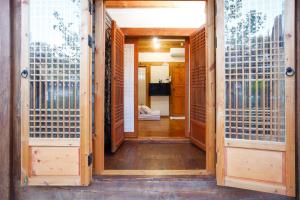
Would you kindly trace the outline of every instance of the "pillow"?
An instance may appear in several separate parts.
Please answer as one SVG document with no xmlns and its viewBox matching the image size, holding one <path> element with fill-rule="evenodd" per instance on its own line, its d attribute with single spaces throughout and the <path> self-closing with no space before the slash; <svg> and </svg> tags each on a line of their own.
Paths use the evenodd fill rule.
<svg viewBox="0 0 300 200">
<path fill-rule="evenodd" d="M 139 115 L 140 114 L 146 114 L 143 108 L 143 106 L 138 106 Z"/>
<path fill-rule="evenodd" d="M 146 114 L 151 114 L 152 110 L 147 106 L 143 105 L 142 108 L 142 109 L 145 115 Z"/>
</svg>

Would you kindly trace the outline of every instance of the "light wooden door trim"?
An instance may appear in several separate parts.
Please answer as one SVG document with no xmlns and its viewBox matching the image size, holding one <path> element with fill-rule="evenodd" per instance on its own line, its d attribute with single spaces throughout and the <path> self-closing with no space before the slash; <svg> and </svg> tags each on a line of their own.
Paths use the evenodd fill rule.
<svg viewBox="0 0 300 200">
<path fill-rule="evenodd" d="M 216 91 L 217 99 L 217 159 L 217 184 L 219 185 L 235 187 L 247 189 L 280 194 L 290 196 L 295 196 L 295 76 L 290 77 L 285 76 L 285 124 L 285 142 L 278 139 L 275 141 L 265 141 L 257 139 L 248 140 L 242 139 L 225 138 L 225 69 L 225 47 L 224 0 L 217 1 L 217 14 L 216 18 L 217 22 L 216 30 L 217 36 L 217 72 L 216 76 L 217 80 Z M 295 64 L 295 28 L 294 24 L 295 0 L 289 0 L 284 3 L 283 10 L 288 11 L 285 13 L 284 32 L 285 38 L 284 42 L 285 54 L 285 66 L 290 66 L 294 68 Z M 268 124 L 264 121 L 264 127 Z"/>
<path fill-rule="evenodd" d="M 80 30 L 81 34 L 80 47 L 80 70 L 79 74 L 80 80 L 80 86 L 78 98 L 80 98 L 80 106 L 75 104 L 74 108 L 80 110 L 79 122 L 80 124 L 80 138 L 73 138 L 47 137 L 33 137 L 36 126 L 34 120 L 34 125 L 30 125 L 30 85 L 31 75 L 38 76 L 35 70 L 30 71 L 30 55 L 29 48 L 30 32 L 29 27 L 30 1 L 21 2 L 21 66 L 27 69 L 29 72 L 27 77 L 21 79 L 21 185 L 42 185 L 46 186 L 53 185 L 66 185 L 70 186 L 79 185 L 89 185 L 91 180 L 92 172 L 92 168 L 89 162 L 89 157 L 92 151 L 91 132 L 91 85 L 91 50 L 88 45 L 88 36 L 91 31 L 91 16 L 88 10 L 89 4 L 87 0 L 81 0 L 81 23 Z M 41 92 L 46 93 L 49 82 L 55 84 L 60 82 L 57 80 L 48 80 L 46 75 L 43 83 L 38 79 L 33 78 L 46 86 L 43 90 L 39 88 L 39 96 L 40 100 L 39 104 L 39 113 L 35 112 L 36 107 L 33 106 L 33 116 L 39 115 L 40 124 L 39 127 L 44 126 L 48 131 L 50 122 L 51 135 L 55 134 L 54 128 L 53 115 L 50 121 L 46 118 L 44 123 L 40 117 L 48 117 L 48 96 L 41 100 Z M 67 134 L 75 134 L 77 130 L 72 128 L 77 125 L 72 125 Z M 52 98 L 50 111 L 52 116 L 54 111 Z M 36 96 L 34 88 L 32 101 L 35 101 Z M 45 103 L 44 107 L 47 107 L 47 109 L 41 107 L 41 103 Z M 45 116 L 42 116 L 43 109 L 46 110 Z M 70 105 L 66 110 L 70 113 Z M 54 96 L 52 91 L 50 98 Z M 39 128 L 38 134 L 42 134 Z M 72 72 L 62 72 L 66 74 Z M 34 127 L 31 131 L 30 126 Z M 65 104 L 63 107 L 65 113 Z M 39 61 L 41 66 L 42 61 Z M 40 125 L 45 123 L 47 125 Z M 62 132 L 66 133 L 64 129 Z"/>
</svg>

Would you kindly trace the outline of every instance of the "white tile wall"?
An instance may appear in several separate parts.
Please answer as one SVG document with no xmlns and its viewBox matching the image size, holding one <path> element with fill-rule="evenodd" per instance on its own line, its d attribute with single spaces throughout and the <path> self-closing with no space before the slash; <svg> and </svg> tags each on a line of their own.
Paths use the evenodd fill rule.
<svg viewBox="0 0 300 200">
<path fill-rule="evenodd" d="M 127 132 L 134 132 L 134 44 L 125 44 L 124 49 L 124 131 Z"/>
</svg>

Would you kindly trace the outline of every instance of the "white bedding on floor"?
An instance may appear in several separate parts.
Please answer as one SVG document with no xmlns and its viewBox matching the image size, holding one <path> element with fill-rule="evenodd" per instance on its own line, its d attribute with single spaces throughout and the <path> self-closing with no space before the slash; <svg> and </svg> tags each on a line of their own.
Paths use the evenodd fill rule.
<svg viewBox="0 0 300 200">
<path fill-rule="evenodd" d="M 160 111 L 154 111 L 150 110 L 150 111 L 146 113 L 141 113 L 140 111 L 138 118 L 140 120 L 160 120 Z"/>
</svg>

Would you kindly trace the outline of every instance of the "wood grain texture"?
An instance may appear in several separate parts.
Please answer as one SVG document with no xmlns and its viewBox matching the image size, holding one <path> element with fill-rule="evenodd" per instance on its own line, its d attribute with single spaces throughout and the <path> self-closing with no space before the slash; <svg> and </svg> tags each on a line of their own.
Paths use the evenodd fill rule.
<svg viewBox="0 0 300 200">
<path fill-rule="evenodd" d="M 185 120 L 171 120 L 168 118 L 161 118 L 161 120 L 157 121 L 138 121 L 138 129 L 139 137 L 181 137 L 181 138 L 185 137 Z"/>
<path fill-rule="evenodd" d="M 104 2 L 99 0 L 95 2 L 95 32 L 98 34 L 95 34 L 95 93 L 95 108 L 94 112 L 95 118 L 95 133 L 93 143 L 93 150 L 94 160 L 93 164 L 94 166 L 93 173 L 99 175 L 101 174 L 104 169 L 104 99 L 105 91 L 104 93 L 105 67 L 105 42 L 104 17 L 105 13 L 104 8 Z"/>
<path fill-rule="evenodd" d="M 11 72 L 12 67 L 11 52 L 12 54 L 11 38 L 12 34 L 11 29 L 11 14 L 12 10 L 9 0 L 5 0 L 0 2 L 0 6 L 2 10 L 0 14 L 0 25 L 1 29 L 0 44 L 0 67 L 1 71 L 0 78 L 0 127 L 1 131 L 0 150 L 1 165 L 0 170 L 0 181 L 1 179 L 0 188 L 0 195 L 3 200 L 9 200 L 11 197 L 11 180 L 12 172 L 11 174 L 12 164 L 12 127 L 12 70 Z"/>
<path fill-rule="evenodd" d="M 181 143 L 177 144 L 175 143 L 169 144 L 157 143 L 153 142 L 147 143 L 142 143 L 134 141 L 126 141 L 115 154 L 106 154 L 105 161 L 105 169 L 108 170 L 186 170 L 205 169 L 205 152 L 201 150 L 192 144 L 188 143 Z"/>
<path fill-rule="evenodd" d="M 207 99 L 206 104 L 206 116 L 207 120 L 206 129 L 206 168 L 209 174 L 216 174 L 216 57 L 215 50 L 216 52 L 215 45 L 215 1 L 209 0 L 206 5 L 206 60 L 207 74 L 206 79 L 207 83 L 206 96 Z"/>
<path fill-rule="evenodd" d="M 299 74 L 300 68 L 300 59 L 299 61 L 300 55 L 300 1 L 296 1 L 295 11 L 296 15 L 296 48 L 296 66 L 295 68 L 297 73 L 296 74 L 296 121 L 296 150 L 297 148 L 296 155 L 296 159 L 297 161 L 296 166 L 297 182 L 297 186 L 296 191 L 299 198 L 300 190 L 299 178 L 300 170 L 300 72 Z"/>
<path fill-rule="evenodd" d="M 19 186 L 16 187 L 16 196 L 14 200 L 30 200 L 37 199 L 50 200 L 57 199 L 61 200 L 66 199 L 79 199 L 100 200 L 104 199 L 119 200 L 126 200 L 141 199 L 145 200 L 162 199 L 191 200 L 240 200 L 244 199 L 255 200 L 293 200 L 293 198 L 285 197 L 284 196 L 246 190 L 231 188 L 222 188 L 216 186 L 215 178 L 211 176 L 174 176 L 170 177 L 162 176 L 158 177 L 150 176 L 110 176 L 94 177 L 94 180 L 90 187 L 72 187 L 28 187 L 22 188 Z"/>
<path fill-rule="evenodd" d="M 144 39 L 140 38 L 138 40 L 138 51 L 141 52 L 170 52 L 170 48 L 184 48 L 184 44 L 185 44 L 184 38 L 178 39 L 172 39 L 174 40 L 168 39 L 159 39 L 159 41 L 160 47 L 156 49 L 153 45 L 153 38 Z"/>
<path fill-rule="evenodd" d="M 187 37 L 191 34 L 198 29 L 192 28 L 121 28 L 121 29 L 125 36 L 130 37 L 140 37 L 138 36 L 146 37 L 155 36 L 159 37 L 159 36 L 178 37 Z"/>
<path fill-rule="evenodd" d="M 184 44 L 185 52 L 185 112 L 185 135 L 186 137 L 190 137 L 190 106 L 189 102 L 190 96 L 190 89 L 189 91 L 190 85 L 190 48 L 189 39 L 186 39 L 185 46 Z"/>
<path fill-rule="evenodd" d="M 111 92 L 112 96 L 111 115 L 112 120 L 111 125 L 111 146 L 112 152 L 115 152 L 123 142 L 125 136 L 124 133 L 124 45 L 125 39 L 123 33 L 117 25 L 115 21 L 112 21 L 112 34 L 111 38 L 112 56 L 112 65 L 111 63 L 112 69 L 112 75 Z"/>
<path fill-rule="evenodd" d="M 206 30 L 204 26 L 202 28 L 195 32 L 190 36 L 190 135 L 191 141 L 204 150 L 206 150 L 206 108 L 207 110 L 206 103 L 207 99 L 206 98 L 206 90 L 207 85 L 206 80 L 207 72 L 206 74 L 207 69 L 206 62 L 206 40 L 205 35 Z"/>
<path fill-rule="evenodd" d="M 171 116 L 185 116 L 185 91 L 186 89 L 185 84 L 186 86 L 185 77 L 186 77 L 185 72 L 186 72 L 185 67 L 185 62 L 181 64 L 171 66 L 171 78 L 172 76 L 171 88 L 172 90 L 170 98 L 170 112 Z"/>
<path fill-rule="evenodd" d="M 88 157 L 92 150 L 92 104 L 91 106 L 92 98 L 92 68 L 91 63 L 92 57 L 91 50 L 88 45 L 88 37 L 91 33 L 91 29 L 92 25 L 91 16 L 89 12 L 89 4 L 88 0 L 82 0 L 81 3 L 81 37 L 80 72 L 80 129 L 81 133 L 80 140 L 80 170 L 81 184 L 86 186 L 90 184 L 92 177 L 92 166 L 88 166 Z"/>
<path fill-rule="evenodd" d="M 295 92 L 296 86 L 296 80 L 295 76 L 289 77 L 286 76 L 285 83 L 285 101 L 286 123 L 286 148 L 285 165 L 286 189 L 286 195 L 292 196 L 296 196 L 296 191 L 295 157 L 295 133 L 296 119 L 295 121 L 296 113 L 295 114 L 296 106 L 295 107 L 296 96 Z M 285 32 L 285 66 L 291 66 L 295 69 L 295 58 L 296 60 L 295 53 L 295 8 L 295 0 L 289 0 L 284 3 L 284 9 L 289 11 L 284 13 L 286 20 L 284 23 L 286 25 L 284 26 Z"/>
<path fill-rule="evenodd" d="M 183 7 L 186 5 L 184 1 L 114 1 L 109 0 L 106 4 L 106 8 L 178 8 Z"/>
</svg>

